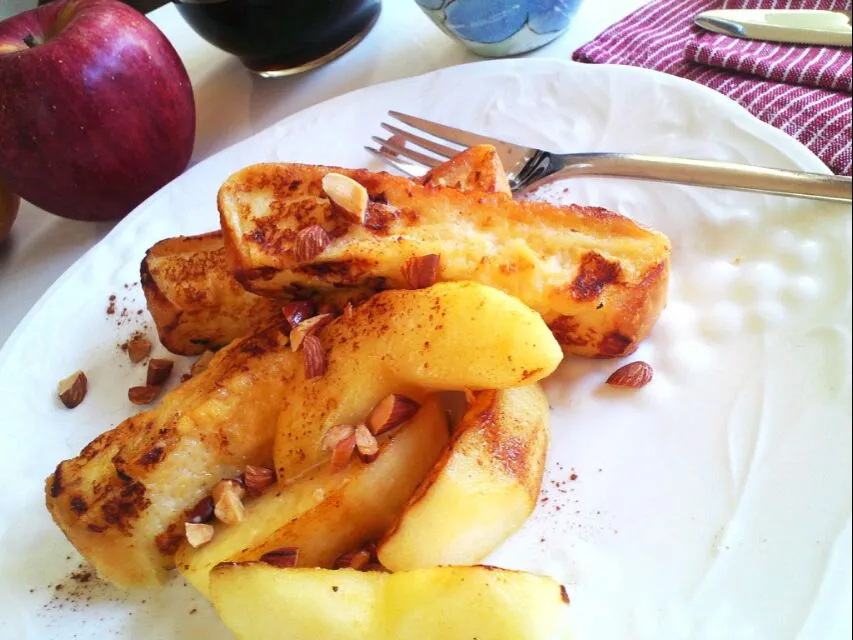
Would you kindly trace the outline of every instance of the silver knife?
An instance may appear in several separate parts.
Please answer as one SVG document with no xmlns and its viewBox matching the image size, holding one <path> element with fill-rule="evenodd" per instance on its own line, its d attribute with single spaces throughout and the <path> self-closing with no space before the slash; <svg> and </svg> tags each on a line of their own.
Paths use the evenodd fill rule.
<svg viewBox="0 0 853 640">
<path fill-rule="evenodd" d="M 851 11 L 803 10 L 736 10 L 714 10 L 701 13 L 694 18 L 695 24 L 710 31 L 744 39 L 802 44 L 853 48 L 853 29 L 851 25 Z"/>
</svg>

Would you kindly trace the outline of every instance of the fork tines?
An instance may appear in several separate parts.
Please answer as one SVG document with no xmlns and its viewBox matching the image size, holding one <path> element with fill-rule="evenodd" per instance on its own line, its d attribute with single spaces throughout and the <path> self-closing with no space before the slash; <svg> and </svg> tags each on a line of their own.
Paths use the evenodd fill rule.
<svg viewBox="0 0 853 640">
<path fill-rule="evenodd" d="M 366 146 L 365 149 L 404 173 L 414 177 L 421 177 L 431 168 L 438 166 L 464 149 L 467 145 L 460 142 L 459 146 L 444 144 L 438 140 L 443 138 L 439 133 L 432 139 L 414 133 L 404 128 L 383 122 L 380 126 L 392 135 L 386 138 L 371 136 L 372 141 L 378 144 L 378 148 Z M 409 125 L 419 131 L 427 131 L 426 127 L 439 125 L 394 111 L 388 111 L 389 116 Z"/>
</svg>

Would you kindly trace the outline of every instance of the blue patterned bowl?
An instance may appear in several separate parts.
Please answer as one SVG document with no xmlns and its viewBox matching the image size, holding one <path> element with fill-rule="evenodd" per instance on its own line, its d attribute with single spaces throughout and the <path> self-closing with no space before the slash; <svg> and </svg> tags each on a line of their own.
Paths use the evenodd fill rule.
<svg viewBox="0 0 853 640">
<path fill-rule="evenodd" d="M 545 45 L 564 33 L 582 0 L 415 0 L 425 13 L 446 33 L 479 55 L 491 57 L 508 56 L 527 52 Z"/>
</svg>

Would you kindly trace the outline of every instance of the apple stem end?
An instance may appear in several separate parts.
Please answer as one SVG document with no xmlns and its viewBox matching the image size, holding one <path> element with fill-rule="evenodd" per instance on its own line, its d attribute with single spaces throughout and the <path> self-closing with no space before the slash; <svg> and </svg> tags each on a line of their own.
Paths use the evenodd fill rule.
<svg viewBox="0 0 853 640">
<path fill-rule="evenodd" d="M 33 48 L 37 46 L 42 43 L 31 33 L 29 33 L 23 37 L 23 41 L 25 45 L 29 48 Z"/>
</svg>

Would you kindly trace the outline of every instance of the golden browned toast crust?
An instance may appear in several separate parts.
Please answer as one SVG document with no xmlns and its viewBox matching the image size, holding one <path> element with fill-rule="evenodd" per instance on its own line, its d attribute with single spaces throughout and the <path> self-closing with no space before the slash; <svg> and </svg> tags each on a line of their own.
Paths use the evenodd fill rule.
<svg viewBox="0 0 853 640">
<path fill-rule="evenodd" d="M 449 160 L 428 172 L 422 179 L 422 184 L 429 186 L 445 186 L 464 191 L 473 191 L 503 193 L 511 196 L 508 179 L 498 155 L 494 147 L 490 145 L 478 145 L 466 149 Z"/>
<path fill-rule="evenodd" d="M 250 333 L 280 316 L 281 301 L 256 295 L 245 290 L 227 271 L 222 234 L 218 231 L 196 236 L 171 238 L 158 242 L 148 250 L 141 264 L 141 284 L 146 298 L 148 309 L 156 325 L 161 343 L 174 354 L 193 355 L 220 348 L 236 338 Z"/>
<path fill-rule="evenodd" d="M 159 585 L 183 536 L 184 512 L 200 501 L 222 477 L 235 477 L 247 464 L 271 466 L 276 421 L 281 407 L 276 400 L 283 397 L 301 362 L 288 346 L 287 328 L 282 324 L 267 328 L 250 337 L 235 342 L 219 352 L 204 372 L 185 382 L 164 397 L 160 406 L 133 416 L 94 440 L 76 457 L 60 463 L 46 482 L 46 504 L 54 519 L 74 546 L 92 563 L 101 576 L 122 587 Z"/>
<path fill-rule="evenodd" d="M 503 193 L 467 193 L 440 186 L 423 186 L 384 173 L 294 164 L 260 164 L 241 170 L 223 183 L 218 200 L 228 263 L 236 278 L 248 289 L 265 295 L 363 285 L 379 288 L 409 287 L 401 269 L 408 259 L 427 254 L 441 255 L 440 280 L 474 280 L 506 291 L 542 314 L 567 352 L 588 357 L 615 357 L 631 353 L 651 329 L 666 301 L 670 251 L 668 238 L 615 213 L 594 207 L 560 207 L 538 202 L 516 202 Z M 333 208 L 321 188 L 322 177 L 331 170 L 351 177 L 366 188 L 371 199 L 363 224 L 356 224 Z M 296 257 L 296 238 L 300 231 L 315 224 L 323 227 L 332 241 L 319 255 L 307 260 Z"/>
</svg>

